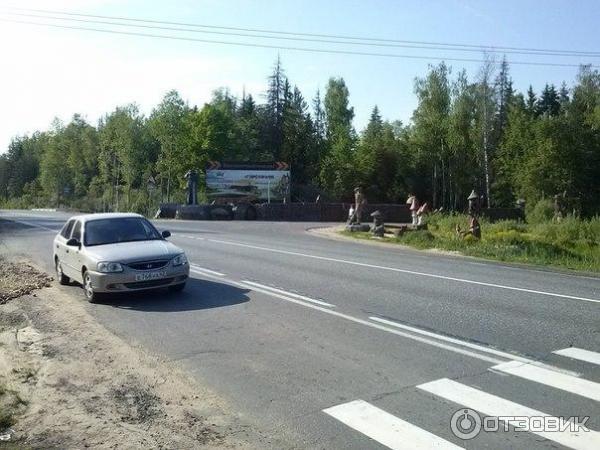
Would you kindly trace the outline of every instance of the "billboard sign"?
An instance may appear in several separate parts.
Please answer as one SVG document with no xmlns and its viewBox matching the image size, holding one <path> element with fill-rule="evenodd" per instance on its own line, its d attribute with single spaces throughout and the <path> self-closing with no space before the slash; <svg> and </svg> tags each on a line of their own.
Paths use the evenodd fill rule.
<svg viewBox="0 0 600 450">
<path fill-rule="evenodd" d="M 253 166 L 249 164 L 229 164 L 211 163 L 206 170 L 206 179 L 207 195 L 211 201 L 220 199 L 228 201 L 247 202 L 283 202 L 289 200 L 290 186 L 290 173 L 286 163 L 273 163 L 271 168 L 265 164 Z"/>
</svg>

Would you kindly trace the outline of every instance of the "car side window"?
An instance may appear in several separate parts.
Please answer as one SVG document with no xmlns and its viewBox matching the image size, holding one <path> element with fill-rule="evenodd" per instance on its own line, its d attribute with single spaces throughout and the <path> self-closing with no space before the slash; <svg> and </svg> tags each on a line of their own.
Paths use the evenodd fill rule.
<svg viewBox="0 0 600 450">
<path fill-rule="evenodd" d="M 73 227 L 74 221 L 75 220 L 69 220 L 65 225 L 61 231 L 60 235 L 66 239 L 68 239 L 71 233 Z"/>
<path fill-rule="evenodd" d="M 76 222 L 71 235 L 71 238 L 77 239 L 80 243 L 81 241 L 81 221 L 78 221 Z"/>
</svg>

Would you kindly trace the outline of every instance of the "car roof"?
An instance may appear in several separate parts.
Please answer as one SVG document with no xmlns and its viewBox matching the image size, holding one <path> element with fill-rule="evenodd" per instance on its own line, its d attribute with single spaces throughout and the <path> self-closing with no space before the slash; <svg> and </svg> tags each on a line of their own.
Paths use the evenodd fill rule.
<svg viewBox="0 0 600 450">
<path fill-rule="evenodd" d="M 94 213 L 92 214 L 86 214 L 74 216 L 69 219 L 70 220 L 76 219 L 77 220 L 81 220 L 85 222 L 90 221 L 104 219 L 108 219 L 131 218 L 142 218 L 143 216 L 139 214 L 133 213 Z"/>
</svg>

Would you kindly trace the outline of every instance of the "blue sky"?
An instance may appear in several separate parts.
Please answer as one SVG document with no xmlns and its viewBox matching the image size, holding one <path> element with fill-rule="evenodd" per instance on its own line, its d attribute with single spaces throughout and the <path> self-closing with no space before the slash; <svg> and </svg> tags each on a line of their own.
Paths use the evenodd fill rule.
<svg viewBox="0 0 600 450">
<path fill-rule="evenodd" d="M 312 53 L 165 40 L 43 28 L 1 22 L 0 29 L 2 70 L 0 76 L 0 151 L 4 150 L 12 136 L 47 128 L 55 115 L 65 121 L 74 113 L 81 113 L 93 122 L 119 104 L 134 102 L 147 114 L 168 89 L 178 89 L 189 103 L 201 105 L 210 98 L 211 91 L 223 85 L 239 96 L 243 89 L 259 97 L 264 90 L 267 78 L 278 52 L 290 81 L 299 86 L 307 99 L 319 88 L 323 90 L 329 76 L 341 76 L 346 80 L 356 114 L 355 125 L 359 130 L 365 125 L 373 105 L 378 105 L 385 119 L 409 121 L 416 104 L 413 88 L 414 78 L 425 74 L 431 61 Z M 306 1 L 228 0 L 173 0 L 169 1 L 115 0 L 22 0 L 13 6 L 50 8 L 68 11 L 228 26 L 425 41 L 589 51 L 600 51 L 600 1 L 529 0 L 511 1 L 442 0 L 403 1 L 363 0 Z M 577 68 L 513 66 L 511 72 L 515 87 L 523 92 L 531 83 L 538 92 L 546 82 L 573 84 Z M 363 50 L 441 57 L 468 57 L 482 58 L 481 54 L 404 49 L 367 48 Z M 576 63 L 589 62 L 600 64 L 600 58 L 592 59 L 508 55 L 509 60 Z M 454 74 L 464 67 L 471 79 L 476 76 L 479 64 L 450 62 Z M 248 38 L 196 34 L 195 37 L 248 42 Z M 298 46 L 319 46 L 307 43 L 287 43 Z"/>
</svg>

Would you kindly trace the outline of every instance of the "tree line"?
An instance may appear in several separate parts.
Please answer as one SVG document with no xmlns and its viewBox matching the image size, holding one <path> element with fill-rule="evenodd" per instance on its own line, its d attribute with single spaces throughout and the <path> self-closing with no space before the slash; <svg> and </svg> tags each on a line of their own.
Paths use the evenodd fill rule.
<svg viewBox="0 0 600 450">
<path fill-rule="evenodd" d="M 310 102 L 291 81 L 278 58 L 270 75 L 262 103 L 246 93 L 238 99 L 225 88 L 215 91 L 210 101 L 200 108 L 187 104 L 176 91 L 169 92 L 147 117 L 134 105 L 121 106 L 101 118 L 95 126 L 76 113 L 67 125 L 55 119 L 50 129 L 14 138 L 0 158 L 0 204 L 15 207 L 60 205 L 94 211 L 131 210 L 147 212 L 161 201 L 180 202 L 184 199 L 185 174 L 189 169 L 203 170 L 209 160 L 262 162 L 285 161 L 292 167 L 292 201 L 314 201 L 318 194 L 326 201 L 349 200 L 356 185 L 362 186 L 370 202 L 404 202 L 411 192 L 438 208 L 461 211 L 472 188 L 484 196 L 485 206 L 511 207 L 519 197 L 531 204 L 559 193 L 578 200 L 584 215 L 598 214 L 600 207 L 600 72 L 583 65 L 573 86 L 548 84 L 537 94 L 531 87 L 523 94 L 514 89 L 507 60 L 486 62 L 472 81 L 463 69 L 454 75 L 446 63 L 430 66 L 425 76 L 415 78 L 414 89 L 418 104 L 409 123 L 383 120 L 377 105 L 373 107 L 368 124 L 359 133 L 353 128 L 354 111 L 344 78 L 330 78 L 323 93 L 317 91 Z"/>
</svg>

